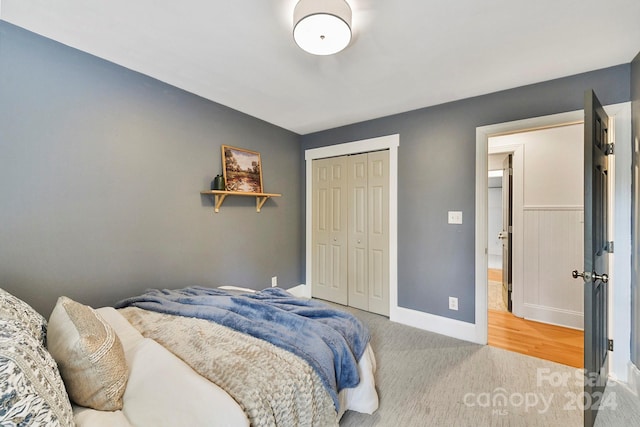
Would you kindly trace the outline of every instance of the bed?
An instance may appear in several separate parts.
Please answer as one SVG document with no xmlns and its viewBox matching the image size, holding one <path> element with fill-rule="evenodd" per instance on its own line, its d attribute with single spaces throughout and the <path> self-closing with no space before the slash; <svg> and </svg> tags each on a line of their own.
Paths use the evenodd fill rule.
<svg viewBox="0 0 640 427">
<path fill-rule="evenodd" d="M 4 332 L 0 336 L 0 363 L 10 369 L 0 369 L 0 381 L 9 388 L 2 391 L 0 403 L 0 425 L 12 425 L 10 420 L 46 420 L 46 425 L 109 426 L 160 426 L 191 425 L 224 426 L 335 426 L 347 409 L 372 414 L 379 404 L 374 382 L 376 363 L 366 327 L 353 316 L 320 302 L 296 297 L 277 287 L 258 292 L 242 289 L 185 288 L 178 290 L 152 290 L 109 307 L 94 309 L 64 297 L 60 298 L 47 322 L 23 302 L 0 289 L 0 322 Z M 28 343 L 30 351 L 16 349 L 15 341 Z M 11 390 L 14 383 L 19 390 L 30 390 L 26 398 Z M 35 367 L 36 374 L 23 372 Z M 33 350 L 39 346 L 49 351 Z"/>
</svg>

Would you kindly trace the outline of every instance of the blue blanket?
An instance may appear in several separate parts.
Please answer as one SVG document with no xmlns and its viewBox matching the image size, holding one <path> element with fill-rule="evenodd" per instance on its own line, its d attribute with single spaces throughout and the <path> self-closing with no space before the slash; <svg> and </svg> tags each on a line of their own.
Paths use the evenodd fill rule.
<svg viewBox="0 0 640 427">
<path fill-rule="evenodd" d="M 218 289 L 199 287 L 191 287 L 177 290 L 150 290 L 141 295 L 123 300 L 116 304 L 116 308 L 131 306 L 162 313 L 206 319 L 264 340 L 293 353 L 307 361 L 318 374 L 332 397 L 337 411 L 339 407 L 337 395 L 340 390 L 357 386 L 360 382 L 357 365 L 370 339 L 369 332 L 365 325 L 351 314 L 338 310 L 318 301 L 298 298 L 280 288 L 269 288 L 254 294 L 237 295 Z"/>
</svg>

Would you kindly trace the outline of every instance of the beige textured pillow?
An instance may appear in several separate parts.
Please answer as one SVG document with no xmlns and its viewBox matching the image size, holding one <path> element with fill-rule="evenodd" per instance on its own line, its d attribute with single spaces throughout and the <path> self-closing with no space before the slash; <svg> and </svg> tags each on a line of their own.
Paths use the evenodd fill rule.
<svg viewBox="0 0 640 427">
<path fill-rule="evenodd" d="M 90 307 L 76 302 L 66 297 L 60 297 L 49 319 L 47 342 L 49 351 L 57 362 L 71 400 L 79 405 L 99 410 L 111 411 L 121 409 L 123 404 L 122 397 L 124 393 L 128 377 L 128 371 L 122 345 L 113 328 L 95 311 Z"/>
</svg>

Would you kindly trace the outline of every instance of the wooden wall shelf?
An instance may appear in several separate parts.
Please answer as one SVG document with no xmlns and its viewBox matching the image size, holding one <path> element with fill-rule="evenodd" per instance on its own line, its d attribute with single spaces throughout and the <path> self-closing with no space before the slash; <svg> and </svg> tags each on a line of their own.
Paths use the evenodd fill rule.
<svg viewBox="0 0 640 427">
<path fill-rule="evenodd" d="M 213 195 L 215 199 L 215 204 L 214 209 L 217 214 L 220 208 L 224 201 L 227 196 L 233 196 L 256 197 L 256 212 L 260 212 L 262 207 L 267 200 L 272 197 L 280 197 L 282 194 L 272 193 L 263 193 L 241 192 L 230 191 L 220 190 L 211 190 L 207 191 L 201 191 L 201 194 L 206 195 Z"/>
</svg>

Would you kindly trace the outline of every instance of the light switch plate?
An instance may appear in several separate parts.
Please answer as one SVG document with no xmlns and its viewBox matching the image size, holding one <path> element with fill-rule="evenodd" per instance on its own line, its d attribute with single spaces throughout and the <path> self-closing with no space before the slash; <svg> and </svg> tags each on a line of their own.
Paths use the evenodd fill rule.
<svg viewBox="0 0 640 427">
<path fill-rule="evenodd" d="M 451 224 L 462 224 L 463 222 L 462 215 L 462 211 L 448 211 L 448 223 Z"/>
</svg>

